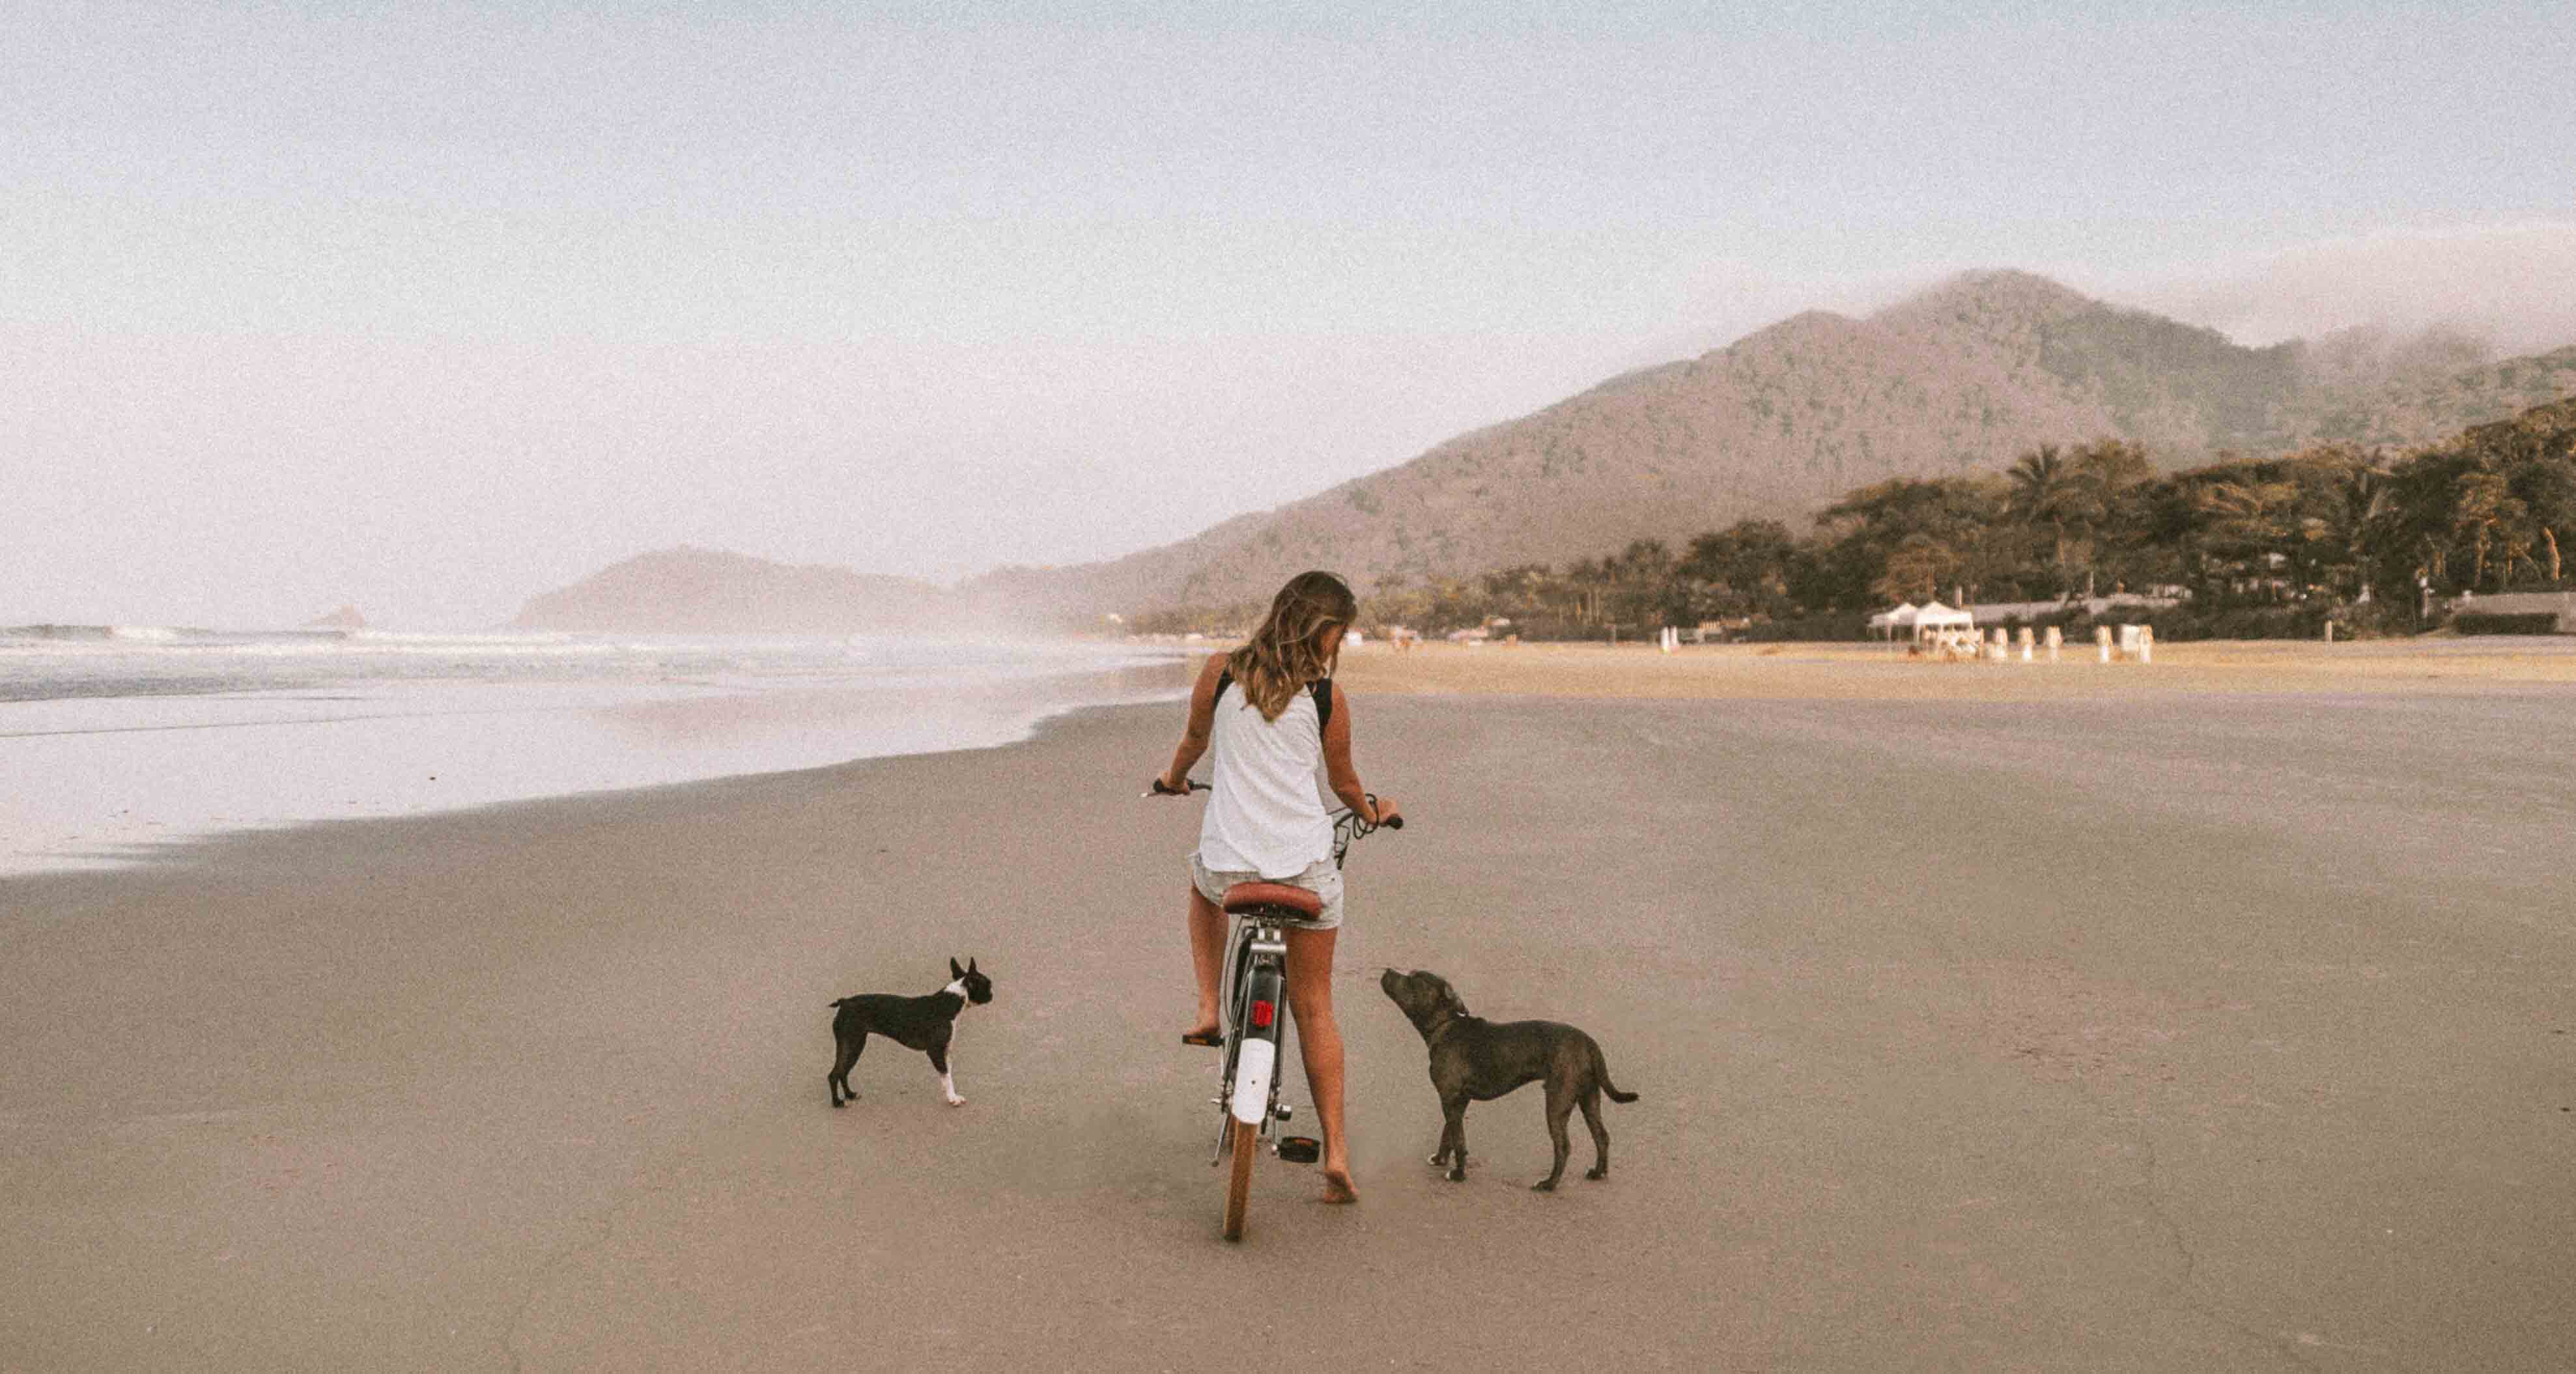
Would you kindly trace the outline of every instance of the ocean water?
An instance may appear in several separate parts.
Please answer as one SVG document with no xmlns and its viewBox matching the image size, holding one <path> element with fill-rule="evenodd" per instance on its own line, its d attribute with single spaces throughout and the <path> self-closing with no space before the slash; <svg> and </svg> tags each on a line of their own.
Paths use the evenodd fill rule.
<svg viewBox="0 0 2576 1374">
<path fill-rule="evenodd" d="M 168 843 L 238 829 L 461 808 L 498 802 L 814 767 L 866 757 L 996 745 L 1023 738 L 1044 718 L 1083 706 L 1177 698 L 1187 689 L 1185 656 L 1178 647 L 1066 641 L 977 641 L 865 636 L 842 639 L 625 637 L 564 634 L 408 634 L 371 631 L 223 632 L 154 627 L 26 626 L 0 629 L 0 876 L 138 862 Z"/>
</svg>

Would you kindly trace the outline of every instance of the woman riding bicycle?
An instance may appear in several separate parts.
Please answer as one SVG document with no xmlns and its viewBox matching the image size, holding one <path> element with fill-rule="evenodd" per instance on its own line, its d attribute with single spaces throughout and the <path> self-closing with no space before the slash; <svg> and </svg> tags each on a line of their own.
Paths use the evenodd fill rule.
<svg viewBox="0 0 2576 1374">
<path fill-rule="evenodd" d="M 1352 763 L 1350 712 L 1331 676 L 1344 636 L 1357 617 L 1356 599 L 1339 577 L 1315 570 L 1295 576 L 1277 594 L 1264 621 L 1245 645 L 1227 656 L 1209 658 L 1192 693 L 1185 733 L 1160 783 L 1168 791 L 1186 791 L 1188 771 L 1214 747 L 1212 791 L 1192 869 L 1187 918 L 1198 997 L 1196 1028 L 1182 1038 L 1191 1044 L 1219 1044 L 1218 985 L 1227 936 L 1222 904 L 1227 887 L 1243 882 L 1281 882 L 1315 891 L 1324 905 L 1313 921 L 1286 923 L 1287 994 L 1323 1139 L 1326 1202 L 1356 1202 L 1344 1122 L 1344 1057 L 1331 997 L 1332 963 L 1342 912 L 1342 878 L 1332 856 L 1333 824 L 1313 781 L 1319 759 L 1333 794 L 1365 823 L 1395 820 L 1398 808 L 1365 792 Z"/>
</svg>

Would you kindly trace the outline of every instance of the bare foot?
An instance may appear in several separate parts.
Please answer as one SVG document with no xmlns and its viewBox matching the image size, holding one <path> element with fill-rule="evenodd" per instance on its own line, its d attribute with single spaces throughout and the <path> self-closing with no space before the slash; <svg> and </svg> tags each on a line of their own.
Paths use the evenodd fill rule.
<svg viewBox="0 0 2576 1374">
<path fill-rule="evenodd" d="M 1328 1204 L 1354 1204 L 1359 1200 L 1355 1185 L 1346 1167 L 1337 1168 L 1329 1166 L 1324 1171 L 1324 1188 L 1322 1201 Z"/>
</svg>

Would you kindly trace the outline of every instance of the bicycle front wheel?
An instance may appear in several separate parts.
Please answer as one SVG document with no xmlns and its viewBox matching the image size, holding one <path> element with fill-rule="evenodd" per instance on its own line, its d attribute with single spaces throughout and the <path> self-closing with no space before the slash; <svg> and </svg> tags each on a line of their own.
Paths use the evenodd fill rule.
<svg viewBox="0 0 2576 1374">
<path fill-rule="evenodd" d="M 1252 1165 L 1260 1133 L 1259 1129 L 1228 1117 L 1231 1136 L 1231 1163 L 1224 1211 L 1223 1234 L 1227 1241 L 1240 1241 L 1245 1227 Z"/>
</svg>

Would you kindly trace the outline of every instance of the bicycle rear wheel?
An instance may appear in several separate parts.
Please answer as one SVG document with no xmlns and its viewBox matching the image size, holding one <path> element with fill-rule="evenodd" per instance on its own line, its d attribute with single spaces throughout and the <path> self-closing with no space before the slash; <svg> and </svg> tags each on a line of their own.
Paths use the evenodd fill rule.
<svg viewBox="0 0 2576 1374">
<path fill-rule="evenodd" d="M 1278 1046 L 1276 1020 L 1282 1001 L 1283 979 L 1276 966 L 1261 962 L 1245 970 L 1235 1024 L 1236 1040 L 1229 1067 L 1225 1106 L 1231 1157 L 1222 1235 L 1229 1241 L 1239 1241 L 1244 1229 L 1252 1160 L 1275 1103 Z"/>
<path fill-rule="evenodd" d="M 1245 1227 L 1251 1170 L 1260 1132 L 1257 1128 L 1229 1118 L 1231 1137 L 1231 1162 L 1224 1214 L 1223 1235 L 1227 1241 L 1240 1241 Z"/>
</svg>

